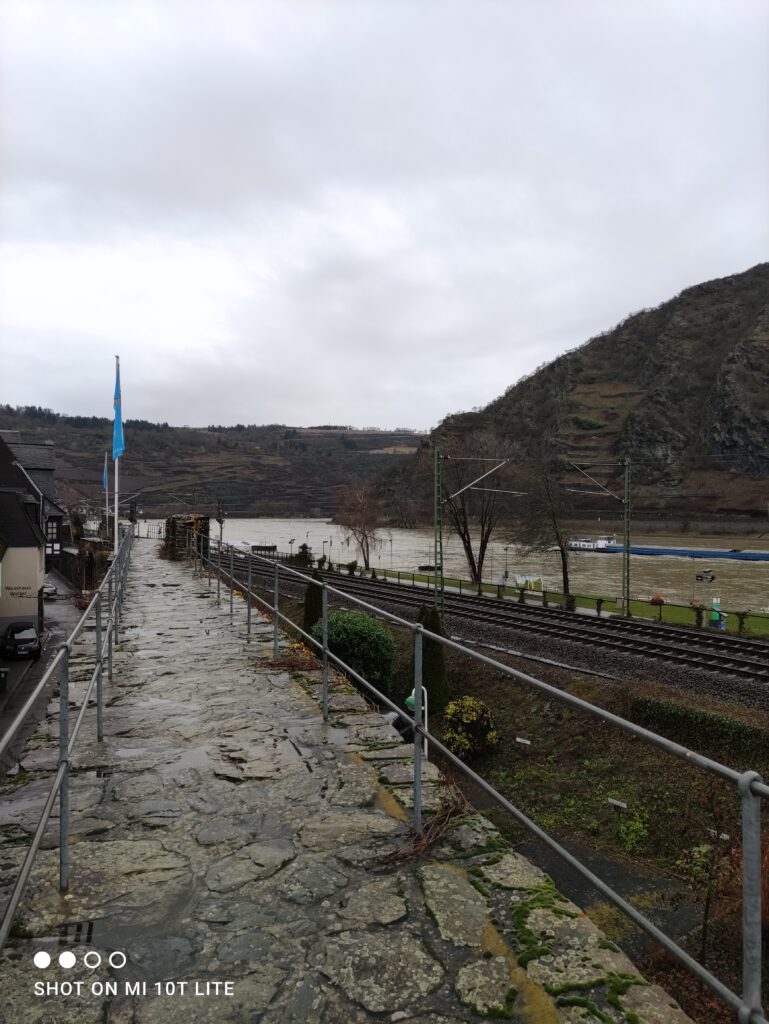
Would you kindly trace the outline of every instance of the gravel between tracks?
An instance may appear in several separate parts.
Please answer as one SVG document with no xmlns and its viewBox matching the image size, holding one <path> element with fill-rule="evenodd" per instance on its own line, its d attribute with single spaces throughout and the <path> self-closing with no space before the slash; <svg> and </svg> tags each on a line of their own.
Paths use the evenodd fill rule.
<svg viewBox="0 0 769 1024">
<path fill-rule="evenodd" d="M 619 653 L 606 647 L 565 639 L 561 640 L 528 631 L 524 628 L 506 627 L 482 623 L 447 614 L 445 624 L 446 634 L 477 643 L 484 643 L 519 651 L 525 655 L 565 663 L 575 671 L 586 670 L 612 675 L 628 681 L 639 687 L 646 685 L 666 687 L 693 695 L 738 705 L 748 710 L 769 714 L 769 687 L 764 683 L 721 672 L 700 670 L 637 655 Z M 414 607 L 393 600 L 388 601 L 379 594 L 371 596 L 371 603 L 409 621 L 415 621 Z M 536 661 L 520 666 L 535 677 L 540 673 Z M 333 606 L 345 603 L 335 595 Z M 297 593 L 290 595 L 301 601 L 304 595 Z M 426 592 L 425 599 L 428 603 L 432 596 Z"/>
</svg>

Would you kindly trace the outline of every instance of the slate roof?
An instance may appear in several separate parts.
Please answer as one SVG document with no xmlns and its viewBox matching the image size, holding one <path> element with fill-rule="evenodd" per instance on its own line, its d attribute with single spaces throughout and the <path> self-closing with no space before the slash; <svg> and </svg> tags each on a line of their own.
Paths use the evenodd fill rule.
<svg viewBox="0 0 769 1024">
<path fill-rule="evenodd" d="M 8 446 L 17 460 L 27 470 L 55 470 L 55 449 L 53 445 L 18 442 L 14 440 L 6 439 Z"/>
<path fill-rule="evenodd" d="M 10 548 L 15 547 L 40 547 L 45 545 L 45 538 L 42 532 L 30 516 L 34 516 L 36 507 L 34 503 L 27 504 L 17 490 L 6 489 L 0 489 L 0 547 Z"/>
<path fill-rule="evenodd" d="M 8 444 L 0 437 L 0 487 L 26 491 L 30 488 L 29 481 L 22 470 L 15 465 L 16 457 Z"/>
</svg>

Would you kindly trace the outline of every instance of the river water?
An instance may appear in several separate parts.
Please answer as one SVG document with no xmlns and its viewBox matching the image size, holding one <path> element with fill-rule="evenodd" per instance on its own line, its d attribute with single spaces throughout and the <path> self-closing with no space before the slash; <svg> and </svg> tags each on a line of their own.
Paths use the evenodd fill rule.
<svg viewBox="0 0 769 1024">
<path fill-rule="evenodd" d="M 752 562 L 724 559 L 703 559 L 631 555 L 631 596 L 642 599 L 659 593 L 667 603 L 691 604 L 720 597 L 723 609 L 756 611 L 769 607 L 769 562 Z M 296 551 L 301 543 L 309 544 L 315 557 L 326 554 L 334 564 L 357 558 L 362 563 L 354 541 L 348 538 L 344 530 L 324 519 L 256 518 L 224 520 L 223 539 L 228 543 L 277 545 L 279 551 Z M 506 569 L 511 581 L 524 576 L 542 577 L 546 588 L 561 589 L 560 560 L 556 551 L 528 557 L 501 534 L 494 535 L 484 568 L 484 580 L 498 582 Z M 371 559 L 372 568 L 410 571 L 434 561 L 432 528 L 392 529 L 382 529 Z M 584 551 L 570 552 L 571 588 L 574 593 L 620 596 L 621 590 L 621 555 Z M 633 544 L 726 549 L 753 547 L 766 550 L 769 545 L 763 540 L 728 535 L 716 537 L 646 536 L 634 535 Z M 444 572 L 470 578 L 459 539 L 447 531 L 444 538 Z M 708 568 L 717 579 L 706 587 L 694 578 Z M 217 524 L 212 521 L 212 534 L 216 536 Z"/>
</svg>

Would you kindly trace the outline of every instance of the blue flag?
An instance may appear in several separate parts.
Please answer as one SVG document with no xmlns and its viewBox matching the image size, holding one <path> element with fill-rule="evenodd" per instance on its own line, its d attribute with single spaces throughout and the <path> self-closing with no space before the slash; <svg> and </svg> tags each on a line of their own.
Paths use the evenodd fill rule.
<svg viewBox="0 0 769 1024">
<path fill-rule="evenodd" d="M 122 422 L 121 399 L 119 357 L 116 356 L 116 379 L 114 395 L 114 415 L 113 446 L 112 455 L 113 461 L 124 455 L 125 447 Z"/>
<path fill-rule="evenodd" d="M 107 455 L 107 453 L 105 452 L 104 468 L 103 473 L 103 490 L 106 492 L 108 484 Z"/>
</svg>

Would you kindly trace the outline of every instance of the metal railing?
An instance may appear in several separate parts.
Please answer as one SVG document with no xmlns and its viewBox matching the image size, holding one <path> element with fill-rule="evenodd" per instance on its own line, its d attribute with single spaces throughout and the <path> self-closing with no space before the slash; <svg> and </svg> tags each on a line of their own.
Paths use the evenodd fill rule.
<svg viewBox="0 0 769 1024">
<path fill-rule="evenodd" d="M 206 565 L 209 577 L 215 572 L 218 589 L 222 580 L 230 582 L 230 617 L 233 622 L 233 590 L 244 591 L 247 607 L 247 631 L 251 631 L 251 604 L 253 600 L 273 616 L 273 657 L 278 660 L 280 626 L 283 622 L 320 653 L 322 661 L 321 709 L 324 721 L 328 720 L 329 662 L 362 686 L 380 704 L 411 723 L 413 734 L 413 823 L 418 832 L 422 827 L 422 782 L 423 738 L 444 757 L 581 876 L 733 1010 L 739 1024 L 769 1024 L 761 1007 L 762 960 L 761 951 L 761 799 L 769 797 L 769 788 L 756 771 L 739 772 L 556 687 L 443 636 L 435 635 L 420 626 L 286 565 L 188 532 L 187 552 L 202 574 Z M 426 638 L 521 682 L 548 697 L 616 727 L 674 757 L 733 784 L 740 798 L 742 838 L 742 995 L 738 995 L 703 966 L 461 760 L 424 727 L 422 700 L 422 649 Z M 410 632 L 414 643 L 414 711 L 411 717 L 328 648 L 328 606 L 330 594 Z M 317 639 L 280 611 L 280 573 L 304 584 L 322 588 L 322 636 Z M 254 562 L 273 565 L 272 604 L 252 591 L 252 567 Z M 247 559 L 247 582 L 237 579 L 233 573 L 236 555 L 240 564 Z"/>
<path fill-rule="evenodd" d="M 152 522 L 139 520 L 136 524 L 137 538 L 156 539 L 165 540 L 165 522 Z"/>
<path fill-rule="evenodd" d="M 59 797 L 59 889 L 66 892 L 69 884 L 69 798 L 70 766 L 76 743 L 92 694 L 95 690 L 97 740 L 103 740 L 103 679 L 105 662 L 108 680 L 112 680 L 113 664 L 113 648 L 119 639 L 120 617 L 134 534 L 130 529 L 123 537 L 116 556 L 103 581 L 69 637 L 59 648 L 51 663 L 0 741 L 0 759 L 8 752 L 36 704 L 58 673 L 59 697 L 59 753 L 57 770 L 33 837 L 5 911 L 0 930 L 0 950 L 5 944 L 47 826 L 57 797 Z M 70 701 L 70 657 L 75 642 L 88 624 L 93 617 L 95 626 L 94 664 L 73 729 L 69 727 Z"/>
</svg>

